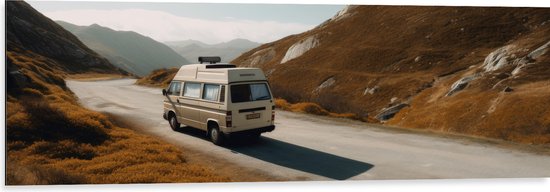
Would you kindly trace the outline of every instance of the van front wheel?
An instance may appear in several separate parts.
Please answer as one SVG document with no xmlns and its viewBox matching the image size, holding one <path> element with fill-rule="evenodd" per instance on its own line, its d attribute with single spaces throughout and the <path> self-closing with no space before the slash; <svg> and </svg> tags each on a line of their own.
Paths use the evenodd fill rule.
<svg viewBox="0 0 550 192">
<path fill-rule="evenodd" d="M 169 119 L 169 123 L 170 125 L 172 130 L 176 131 L 180 128 L 181 124 L 178 122 L 176 117 L 174 116 L 176 115 L 170 115 Z"/>
<path fill-rule="evenodd" d="M 220 131 L 218 126 L 215 125 L 209 128 L 209 134 L 211 142 L 218 146 L 223 145 L 225 139 L 223 133 Z"/>
</svg>

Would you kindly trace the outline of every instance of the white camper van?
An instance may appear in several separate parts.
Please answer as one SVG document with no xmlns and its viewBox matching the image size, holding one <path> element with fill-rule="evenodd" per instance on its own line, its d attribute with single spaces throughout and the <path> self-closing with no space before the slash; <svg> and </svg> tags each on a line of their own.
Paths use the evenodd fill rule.
<svg viewBox="0 0 550 192">
<path fill-rule="evenodd" d="M 275 107 L 269 84 L 261 69 L 255 68 L 239 68 L 231 64 L 218 63 L 221 59 L 217 57 L 199 57 L 200 64 L 185 65 L 180 68 L 168 88 L 163 89 L 164 101 L 164 119 L 168 120 L 171 128 L 175 130 L 179 129 L 181 124 L 200 129 L 205 130 L 208 136 L 214 144 L 221 145 L 224 140 L 237 133 L 249 135 L 253 138 L 258 138 L 262 132 L 270 132 L 274 130 Z"/>
</svg>

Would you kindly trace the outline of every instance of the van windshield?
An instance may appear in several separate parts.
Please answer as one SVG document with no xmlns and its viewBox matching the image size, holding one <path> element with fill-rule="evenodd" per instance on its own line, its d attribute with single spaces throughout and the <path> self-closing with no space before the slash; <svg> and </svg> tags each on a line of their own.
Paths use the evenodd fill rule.
<svg viewBox="0 0 550 192">
<path fill-rule="evenodd" d="M 230 89 L 231 89 L 231 99 L 233 103 L 247 102 L 254 101 L 263 100 L 267 100 L 271 99 L 271 95 L 270 94 L 266 83 L 254 83 L 252 84 L 246 84 L 232 85 Z"/>
</svg>

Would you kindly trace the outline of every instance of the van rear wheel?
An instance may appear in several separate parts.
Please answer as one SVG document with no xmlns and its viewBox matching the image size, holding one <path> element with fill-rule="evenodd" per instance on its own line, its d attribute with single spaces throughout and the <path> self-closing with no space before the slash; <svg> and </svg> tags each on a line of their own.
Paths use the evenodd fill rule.
<svg viewBox="0 0 550 192">
<path fill-rule="evenodd" d="M 170 115 L 169 119 L 169 123 L 171 127 L 171 129 L 175 131 L 179 130 L 179 129 L 181 126 L 182 125 L 178 122 L 176 117 L 174 116 L 176 115 Z"/>
<path fill-rule="evenodd" d="M 223 145 L 223 144 L 225 140 L 223 133 L 220 131 L 218 126 L 217 125 L 213 125 L 213 126 L 209 128 L 209 134 L 211 142 L 219 146 Z"/>
</svg>

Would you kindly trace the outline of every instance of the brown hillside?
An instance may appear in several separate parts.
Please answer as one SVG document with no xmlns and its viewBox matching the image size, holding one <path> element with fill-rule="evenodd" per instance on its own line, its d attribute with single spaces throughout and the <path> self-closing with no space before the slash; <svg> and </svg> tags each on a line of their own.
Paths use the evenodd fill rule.
<svg viewBox="0 0 550 192">
<path fill-rule="evenodd" d="M 179 69 L 180 68 L 173 68 L 169 69 L 158 69 L 151 72 L 150 74 L 139 79 L 136 82 L 137 85 L 141 85 L 159 87 L 167 87 Z"/>
<path fill-rule="evenodd" d="M 496 138 L 528 143 L 550 143 L 550 103 L 548 94 L 550 75 L 549 61 L 543 45 L 549 42 L 550 18 L 550 9 L 532 8 L 435 7 L 390 6 L 349 6 L 331 19 L 312 30 L 263 45 L 244 54 L 232 62 L 239 65 L 262 68 L 268 76 L 275 96 L 284 98 L 290 102 L 316 102 L 328 110 L 341 113 L 348 112 L 382 119 L 391 118 L 388 123 L 405 127 L 428 129 Z M 502 67 L 485 70 L 484 62 L 490 53 L 506 45 L 513 45 L 501 54 L 494 54 L 497 64 L 503 56 Z M 446 97 L 452 84 L 461 78 L 474 74 L 475 78 L 460 90 Z M 536 59 L 531 57 L 538 47 L 542 50 Z M 393 119 L 391 111 L 397 112 L 404 107 Z M 514 91 L 501 92 L 508 86 Z M 515 68 L 521 68 L 518 73 L 511 74 Z"/>
</svg>

